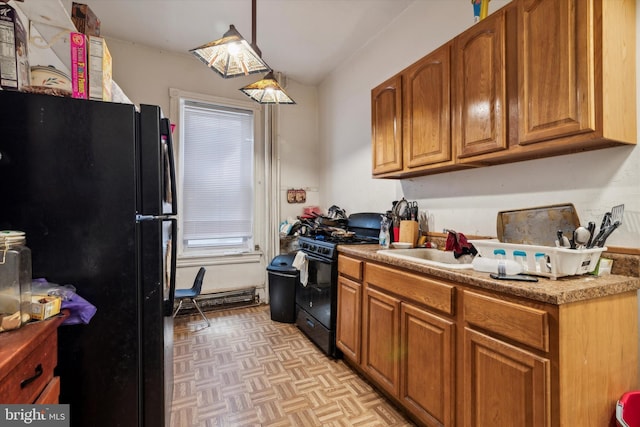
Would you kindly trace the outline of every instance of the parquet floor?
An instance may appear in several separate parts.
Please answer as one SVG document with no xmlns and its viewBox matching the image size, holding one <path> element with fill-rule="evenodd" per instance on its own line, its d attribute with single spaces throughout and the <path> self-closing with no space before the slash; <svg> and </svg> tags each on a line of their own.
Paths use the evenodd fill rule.
<svg viewBox="0 0 640 427">
<path fill-rule="evenodd" d="M 204 313 L 212 320 L 209 329 L 198 314 L 176 318 L 174 338 L 175 371 L 173 409 L 171 420 L 171 427 L 231 427 L 268 426 L 272 427 L 351 426 L 365 427 L 382 426 L 414 426 L 401 413 L 342 361 L 328 358 L 293 325 L 271 321 L 269 307 L 263 305 Z"/>
</svg>

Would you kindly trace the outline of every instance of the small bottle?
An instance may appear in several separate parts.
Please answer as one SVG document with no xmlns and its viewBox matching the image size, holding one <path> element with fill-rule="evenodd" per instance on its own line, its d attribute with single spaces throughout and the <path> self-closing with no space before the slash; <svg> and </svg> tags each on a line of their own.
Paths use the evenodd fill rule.
<svg viewBox="0 0 640 427">
<path fill-rule="evenodd" d="M 26 245 L 25 233 L 20 231 L 0 231 L 0 332 L 17 329 L 30 319 L 31 307 L 31 286 L 32 276 L 31 251 Z"/>
<path fill-rule="evenodd" d="M 379 237 L 379 243 L 380 247 L 384 249 L 388 249 L 390 245 L 389 219 L 383 215 L 381 217 L 381 221 Z"/>
</svg>

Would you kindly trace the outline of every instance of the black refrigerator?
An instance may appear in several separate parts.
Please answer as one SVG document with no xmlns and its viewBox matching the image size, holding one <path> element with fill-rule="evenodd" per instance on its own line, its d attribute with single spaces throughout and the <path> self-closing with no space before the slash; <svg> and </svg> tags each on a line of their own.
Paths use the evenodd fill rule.
<svg viewBox="0 0 640 427">
<path fill-rule="evenodd" d="M 64 325 L 59 328 L 58 365 L 55 372 L 61 379 L 60 403 L 70 403 L 71 425 L 75 427 L 127 427 L 131 426 L 160 427 L 169 425 L 173 384 L 173 299 L 175 287 L 176 207 L 175 177 L 170 124 L 157 106 L 141 105 L 138 111 L 131 105 L 7 91 L 0 91 L 0 229 L 24 230 L 32 256 L 33 277 L 61 285 L 72 284 L 77 293 L 96 307 L 97 312 L 88 324 Z"/>
</svg>

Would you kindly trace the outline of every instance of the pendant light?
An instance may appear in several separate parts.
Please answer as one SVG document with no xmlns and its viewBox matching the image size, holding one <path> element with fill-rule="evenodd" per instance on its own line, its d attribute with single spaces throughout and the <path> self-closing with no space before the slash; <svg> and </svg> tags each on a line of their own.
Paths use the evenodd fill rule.
<svg viewBox="0 0 640 427">
<path fill-rule="evenodd" d="M 190 50 L 193 54 L 209 67 L 225 78 L 235 77 L 245 75 L 270 71 L 270 67 L 261 59 L 261 51 L 257 46 L 255 38 L 256 14 L 256 0 L 252 0 L 252 25 L 253 39 L 250 45 L 236 29 L 234 25 L 230 25 L 229 30 L 219 39 Z"/>
<path fill-rule="evenodd" d="M 271 70 L 263 79 L 240 89 L 245 94 L 256 101 L 261 104 L 296 104 L 284 91 L 275 78 Z"/>
</svg>

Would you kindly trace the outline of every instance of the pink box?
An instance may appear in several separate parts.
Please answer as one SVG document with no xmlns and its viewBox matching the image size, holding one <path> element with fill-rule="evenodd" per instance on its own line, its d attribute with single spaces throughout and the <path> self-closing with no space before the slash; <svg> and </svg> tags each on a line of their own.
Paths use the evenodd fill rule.
<svg viewBox="0 0 640 427">
<path fill-rule="evenodd" d="M 75 98 L 88 99 L 88 84 L 87 41 L 87 37 L 83 34 L 76 32 L 70 32 L 70 39 L 71 67 L 72 95 Z"/>
</svg>

